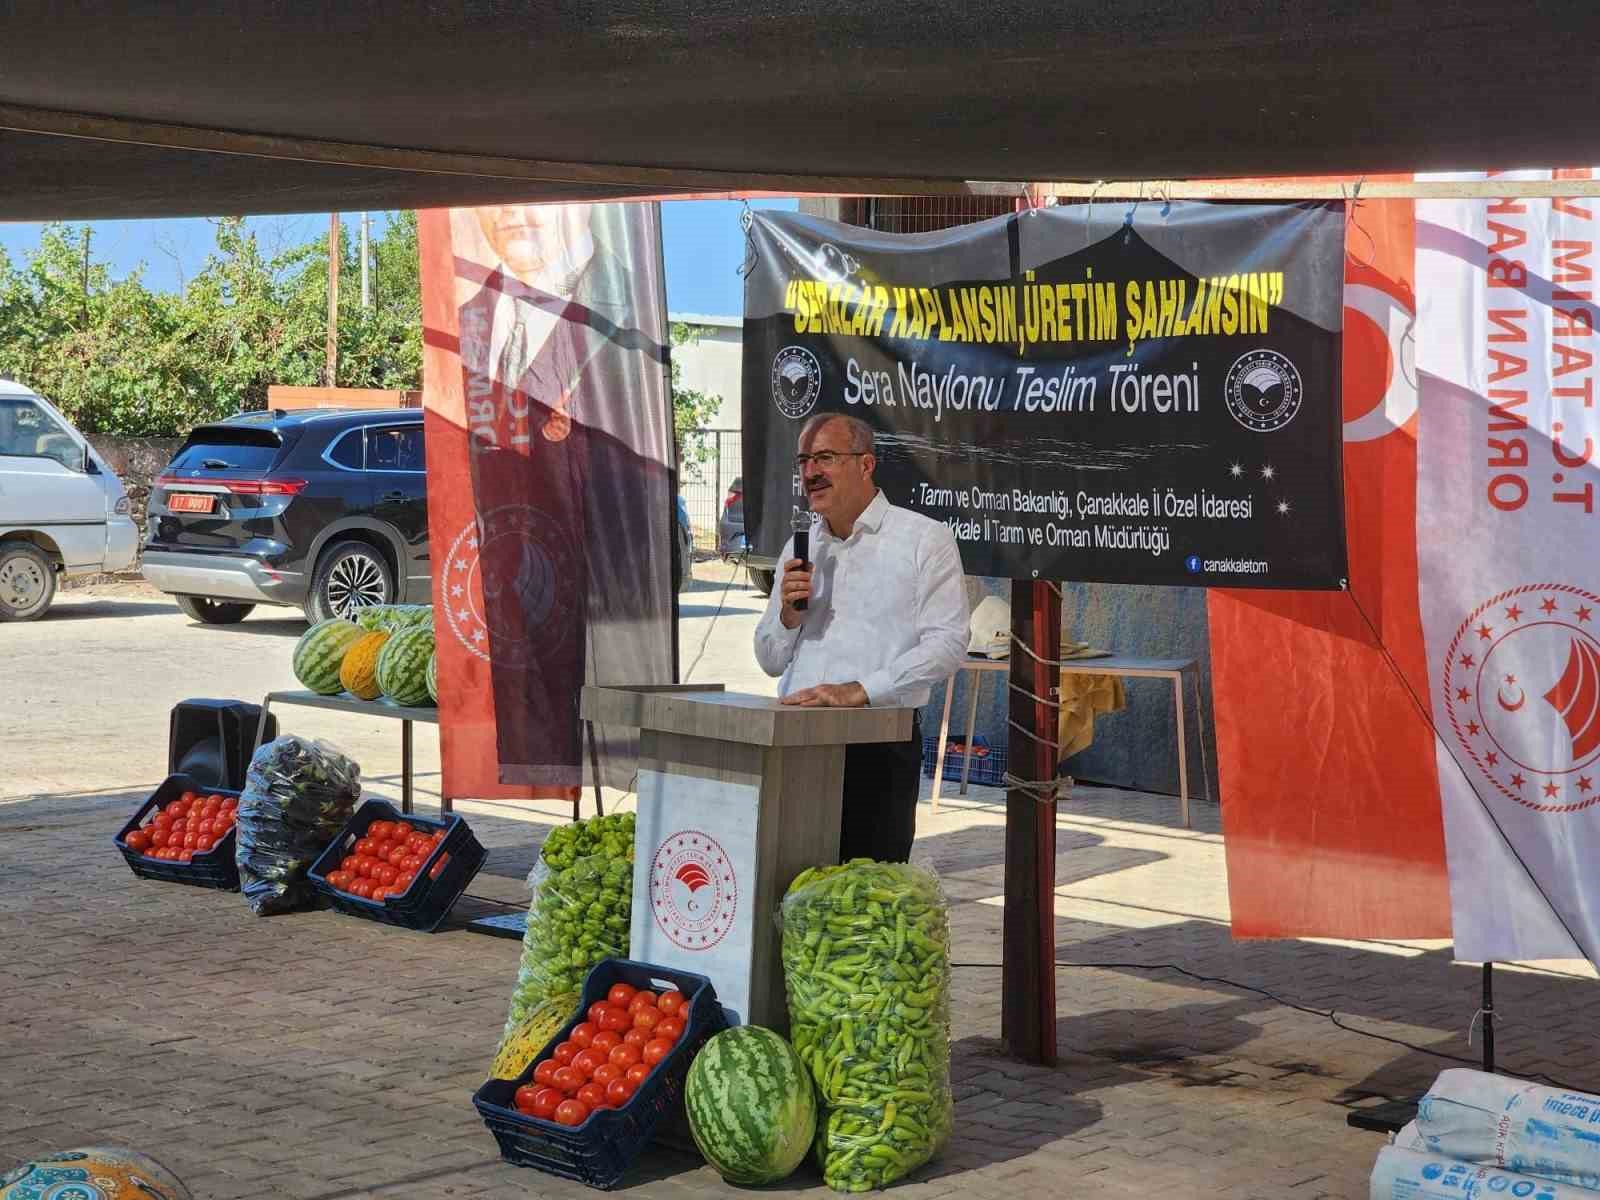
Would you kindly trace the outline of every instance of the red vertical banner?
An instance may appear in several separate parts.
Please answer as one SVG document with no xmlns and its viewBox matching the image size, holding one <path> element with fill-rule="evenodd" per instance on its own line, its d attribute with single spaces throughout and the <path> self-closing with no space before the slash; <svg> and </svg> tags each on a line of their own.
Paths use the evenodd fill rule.
<svg viewBox="0 0 1600 1200">
<path fill-rule="evenodd" d="M 582 684 L 671 682 L 670 508 L 670 401 L 667 393 L 664 289 L 660 271 L 658 211 L 654 205 L 515 205 L 420 214 L 427 456 L 444 789 L 449 796 L 528 798 L 565 796 L 584 782 L 586 756 L 577 702 Z M 605 782 L 626 783 L 635 748 L 629 731 L 599 731 Z"/>
<path fill-rule="evenodd" d="M 1235 936 L 1449 937 L 1451 927 L 1434 737 L 1417 702 L 1427 704 L 1428 684 L 1418 592 L 1417 527 L 1417 385 L 1414 361 L 1414 204 L 1410 201 L 1376 201 L 1354 205 L 1346 239 L 1343 386 L 1345 502 L 1350 568 L 1349 594 L 1212 590 L 1208 603 L 1222 811 L 1233 928 Z"/>
</svg>

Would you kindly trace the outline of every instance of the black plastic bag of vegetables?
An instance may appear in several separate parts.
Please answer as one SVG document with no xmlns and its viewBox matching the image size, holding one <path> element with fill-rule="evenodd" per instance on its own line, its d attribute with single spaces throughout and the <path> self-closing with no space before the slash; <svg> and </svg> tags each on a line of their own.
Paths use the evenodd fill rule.
<svg viewBox="0 0 1600 1200">
<path fill-rule="evenodd" d="M 310 907 L 316 892 L 306 874 L 310 866 L 347 823 L 361 796 L 359 766 L 327 744 L 285 735 L 259 747 L 252 757 L 237 814 L 236 858 L 243 895 L 256 915 L 272 915 Z"/>
<path fill-rule="evenodd" d="M 782 905 L 782 952 L 793 1045 L 815 1080 L 820 1104 L 815 1152 L 827 1186 L 845 1193 L 883 1188 L 933 1158 L 947 1141 L 953 1124 L 953 1101 L 949 1083 L 949 941 L 947 904 L 934 874 L 916 866 L 859 859 L 841 865 L 804 871 L 789 888 Z"/>
</svg>

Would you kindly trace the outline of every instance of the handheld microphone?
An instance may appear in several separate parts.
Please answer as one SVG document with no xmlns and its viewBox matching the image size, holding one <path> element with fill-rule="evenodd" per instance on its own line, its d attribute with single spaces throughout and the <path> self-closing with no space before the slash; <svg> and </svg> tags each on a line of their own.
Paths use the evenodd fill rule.
<svg viewBox="0 0 1600 1200">
<path fill-rule="evenodd" d="M 809 531 L 810 527 L 809 514 L 802 510 L 796 510 L 792 520 L 794 556 L 800 560 L 803 566 L 809 567 Z M 802 598 L 795 602 L 793 606 L 796 611 L 806 611 L 808 607 L 808 599 Z"/>
</svg>

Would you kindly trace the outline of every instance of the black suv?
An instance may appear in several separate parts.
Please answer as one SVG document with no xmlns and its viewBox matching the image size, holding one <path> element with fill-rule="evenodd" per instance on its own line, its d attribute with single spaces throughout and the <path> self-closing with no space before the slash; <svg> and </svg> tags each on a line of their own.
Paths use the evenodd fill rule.
<svg viewBox="0 0 1600 1200">
<path fill-rule="evenodd" d="M 241 621 L 259 603 L 303 607 L 311 621 L 322 620 L 371 603 L 428 603 L 431 589 L 422 411 L 404 410 L 301 410 L 246 413 L 194 429 L 151 490 L 142 571 L 149 583 L 173 595 L 186 615 L 210 625 Z"/>
</svg>

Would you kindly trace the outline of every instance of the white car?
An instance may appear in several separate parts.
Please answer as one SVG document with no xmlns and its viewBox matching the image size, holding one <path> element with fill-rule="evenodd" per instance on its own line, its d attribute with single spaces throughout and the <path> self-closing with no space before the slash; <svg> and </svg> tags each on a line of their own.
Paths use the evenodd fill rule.
<svg viewBox="0 0 1600 1200">
<path fill-rule="evenodd" d="M 78 431 L 47 401 L 23 385 L 0 377 L 0 622 L 30 620 L 43 615 L 54 598 L 58 576 L 113 572 L 129 568 L 136 556 L 138 535 L 121 482 Z"/>
</svg>

